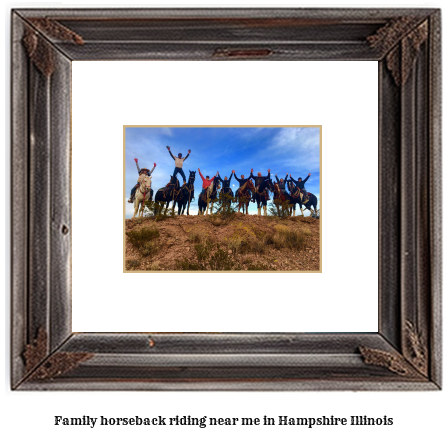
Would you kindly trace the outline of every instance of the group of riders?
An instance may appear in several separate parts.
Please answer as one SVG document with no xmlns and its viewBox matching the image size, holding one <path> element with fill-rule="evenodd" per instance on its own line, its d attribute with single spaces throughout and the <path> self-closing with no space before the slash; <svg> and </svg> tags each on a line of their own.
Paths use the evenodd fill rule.
<svg viewBox="0 0 447 438">
<path fill-rule="evenodd" d="M 233 175 L 239 184 L 239 188 L 234 196 L 238 197 L 239 192 L 251 178 L 253 179 L 255 190 L 248 192 L 252 202 L 255 202 L 255 193 L 259 193 L 258 189 L 262 184 L 265 188 L 262 189 L 266 199 L 270 200 L 268 190 L 263 183 L 270 179 L 270 170 L 269 168 L 267 176 L 262 176 L 260 171 L 254 177 L 252 168 L 248 179 L 242 175 L 239 179 L 236 175 L 233 169 L 229 178 L 226 175 L 223 180 L 218 172 L 211 179 L 208 175 L 204 177 L 198 168 L 202 181 L 202 190 L 201 195 L 205 195 L 206 191 L 215 180 L 220 182 L 222 186 L 222 193 L 230 195 L 233 199 L 233 192 L 230 187 L 231 180 Z M 285 179 L 282 178 L 278 179 L 277 173 L 275 176 L 281 194 L 287 197 L 286 184 L 294 183 L 293 188 L 297 188 L 302 194 L 302 204 L 308 203 L 309 197 L 305 188 L 305 184 L 311 175 L 310 172 L 304 180 L 300 177 L 296 180 L 291 177 L 287 172 Z M 172 153 L 169 146 L 167 146 L 169 153 L 175 162 L 175 167 L 173 175 L 174 180 L 179 173 L 183 178 L 183 188 L 187 184 L 185 175 L 183 169 L 183 163 L 189 156 L 192 150 L 188 150 L 188 154 L 183 158 L 180 152 L 176 158 Z M 129 203 L 133 203 L 136 190 L 139 188 L 145 176 L 151 176 L 156 167 L 156 162 L 151 170 L 144 168 L 140 169 L 137 157 L 135 160 L 139 176 L 137 184 L 132 188 Z"/>
</svg>

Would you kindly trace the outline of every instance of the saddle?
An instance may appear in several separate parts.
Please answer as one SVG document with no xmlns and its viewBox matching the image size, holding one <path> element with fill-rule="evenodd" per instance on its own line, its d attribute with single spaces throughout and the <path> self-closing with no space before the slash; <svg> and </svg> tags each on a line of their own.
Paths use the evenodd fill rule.
<svg viewBox="0 0 447 438">
<path fill-rule="evenodd" d="M 303 204 L 307 203 L 309 201 L 310 197 L 310 195 L 313 195 L 309 192 L 307 192 L 307 195 L 305 195 L 302 193 L 300 194 L 302 201 Z"/>
</svg>

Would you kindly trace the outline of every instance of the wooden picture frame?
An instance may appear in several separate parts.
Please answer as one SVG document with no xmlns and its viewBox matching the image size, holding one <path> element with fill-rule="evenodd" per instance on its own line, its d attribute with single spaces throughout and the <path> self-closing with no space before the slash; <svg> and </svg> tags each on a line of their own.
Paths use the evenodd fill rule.
<svg viewBox="0 0 447 438">
<path fill-rule="evenodd" d="M 21 9 L 12 11 L 12 356 L 11 388 L 25 390 L 325 390 L 426 390 L 441 389 L 441 39 L 440 9 L 170 9 L 99 10 Z M 377 333 L 186 333 L 71 333 L 71 61 L 76 60 L 131 60 L 135 59 L 206 60 L 221 62 L 237 59 L 250 61 L 313 60 L 378 60 L 379 90 L 379 184 L 372 183 L 371 193 L 379 192 L 379 329 Z"/>
</svg>

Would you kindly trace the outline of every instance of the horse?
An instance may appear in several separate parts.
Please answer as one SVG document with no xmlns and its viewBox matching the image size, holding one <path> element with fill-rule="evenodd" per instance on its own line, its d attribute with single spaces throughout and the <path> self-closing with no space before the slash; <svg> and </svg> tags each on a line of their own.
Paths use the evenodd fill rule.
<svg viewBox="0 0 447 438">
<path fill-rule="evenodd" d="M 211 210 L 212 212 L 214 202 L 216 202 L 218 198 L 217 191 L 221 186 L 213 180 L 204 193 L 199 194 L 198 206 L 199 210 L 198 215 L 208 215 L 209 205 L 211 202 Z"/>
<path fill-rule="evenodd" d="M 302 191 L 291 182 L 289 182 L 290 198 L 290 209 L 291 207 L 290 213 L 292 213 L 292 207 L 293 209 L 293 217 L 295 214 L 296 204 L 299 204 L 300 209 L 303 217 L 304 216 L 303 207 L 302 209 L 303 204 L 311 213 L 311 217 L 314 213 L 316 218 L 318 212 L 317 208 L 318 200 L 314 194 L 308 192 L 308 200 L 306 203 L 302 203 L 303 195 Z M 311 210 L 313 206 L 314 211 Z"/>
<path fill-rule="evenodd" d="M 189 176 L 188 183 L 184 186 L 181 187 L 175 199 L 174 198 L 174 203 L 173 207 L 175 210 L 175 204 L 178 203 L 178 215 L 184 214 L 187 205 L 187 215 L 189 215 L 189 210 L 192 198 L 194 200 L 194 187 L 195 177 L 196 171 L 189 171 L 190 175 Z"/>
<path fill-rule="evenodd" d="M 140 183 L 140 186 L 136 190 L 134 198 L 134 214 L 132 218 L 133 220 L 137 214 L 139 209 L 140 209 L 139 213 L 139 217 L 142 217 L 145 206 L 146 197 L 151 195 L 151 177 L 146 175 L 145 175 Z"/>
<path fill-rule="evenodd" d="M 258 211 L 258 215 L 261 215 L 261 207 L 263 208 L 264 212 L 264 216 L 267 216 L 267 201 L 269 197 L 269 195 L 268 190 L 272 190 L 272 183 L 270 179 L 266 179 L 261 183 L 259 187 L 255 188 L 254 194 L 254 198 L 257 204 Z"/>
<path fill-rule="evenodd" d="M 169 208 L 169 204 L 177 195 L 179 191 L 179 183 L 176 177 L 171 176 L 170 182 L 164 187 L 158 190 L 155 196 L 155 207 L 154 211 L 157 215 L 160 203 L 166 204 L 166 208 Z"/>
<path fill-rule="evenodd" d="M 274 197 L 273 202 L 277 209 L 278 215 L 279 216 L 281 216 L 280 209 L 281 206 L 282 208 L 282 212 L 284 216 L 285 208 L 288 208 L 288 205 L 290 201 L 289 193 L 282 193 L 278 183 L 276 182 L 274 183 L 273 184 L 273 189 Z"/>
<path fill-rule="evenodd" d="M 238 202 L 238 212 L 239 214 L 240 210 L 242 206 L 243 213 L 248 214 L 248 208 L 251 198 L 251 194 L 248 192 L 250 191 L 254 192 L 255 188 L 253 182 L 249 179 L 248 181 L 241 186 L 238 190 L 236 194 L 237 201 L 235 202 Z M 244 208 L 245 206 L 245 210 L 244 212 Z"/>
</svg>

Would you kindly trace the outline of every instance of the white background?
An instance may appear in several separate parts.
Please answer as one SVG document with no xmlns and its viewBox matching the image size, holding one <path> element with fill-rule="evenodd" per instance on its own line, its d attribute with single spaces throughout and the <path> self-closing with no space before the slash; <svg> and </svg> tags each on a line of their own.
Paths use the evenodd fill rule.
<svg viewBox="0 0 447 438">
<path fill-rule="evenodd" d="M 1 221 L 6 239 L 5 250 L 2 255 L 6 261 L 1 266 L 5 287 L 4 307 L 2 311 L 4 334 L 2 338 L 2 379 L 3 385 L 0 410 L 1 414 L 0 430 L 5 437 L 31 435 L 35 436 L 58 437 L 62 435 L 69 437 L 89 436 L 102 437 L 121 437 L 125 434 L 136 437 L 181 435 L 194 437 L 198 434 L 216 437 L 234 434 L 249 436 L 276 436 L 349 437 L 386 437 L 405 436 L 409 437 L 432 436 L 446 436 L 445 412 L 447 401 L 445 391 L 405 393 L 360 392 L 314 393 L 271 393 L 140 393 L 136 392 L 116 393 L 112 392 L 74 393 L 59 392 L 43 393 L 31 393 L 11 392 L 9 388 L 9 347 L 10 329 L 9 306 L 9 211 L 7 207 Z M 110 429 L 64 428 L 52 426 L 54 415 L 62 415 L 70 417 L 86 415 L 95 416 L 152 416 L 157 415 L 172 416 L 178 415 L 212 416 L 261 417 L 265 414 L 273 417 L 278 415 L 307 416 L 333 415 L 337 416 L 366 415 L 373 417 L 386 415 L 394 418 L 394 427 L 333 428 L 316 428 L 312 429 L 288 427 L 271 429 L 261 427 L 248 429 L 226 427 L 211 429 L 186 428 L 178 429 L 125 429 L 116 428 Z M 2 68 L 9 67 L 9 8 L 14 7 L 42 7 L 73 6 L 73 3 L 16 3 L 7 4 L 3 15 L 5 41 Z M 419 6 L 442 7 L 440 2 L 423 3 L 394 1 L 392 5 L 383 1 L 368 6 Z M 9 142 L 8 90 L 5 94 L 5 116 L 1 120 L 3 130 L 6 134 L 5 143 Z M 9 150 L 5 150 L 5 199 L 9 203 Z M 9 90 L 9 79 L 7 71 L 3 70 L 5 89 Z M 332 6 L 338 4 L 327 2 L 318 6 Z M 284 6 L 307 6 L 299 3 Z M 144 5 L 150 5 L 151 1 L 145 1 Z M 260 6 L 257 2 L 249 5 Z M 210 1 L 201 5 L 210 5 Z M 192 6 L 186 2 L 182 5 Z M 357 6 L 365 2 L 357 2 Z"/>
<path fill-rule="evenodd" d="M 378 328 L 378 230 L 377 199 L 370 194 L 376 190 L 378 175 L 378 113 L 377 62 L 313 62 L 170 62 L 100 62 L 73 62 L 73 181 L 72 185 L 73 201 L 73 331 L 77 331 L 272 332 L 376 332 Z M 123 273 L 123 129 L 123 125 L 178 125 L 323 125 L 322 172 L 322 273 L 304 274 L 247 273 L 215 274 L 174 273 Z M 92 190 L 93 179 L 105 183 L 100 190 Z"/>
</svg>

